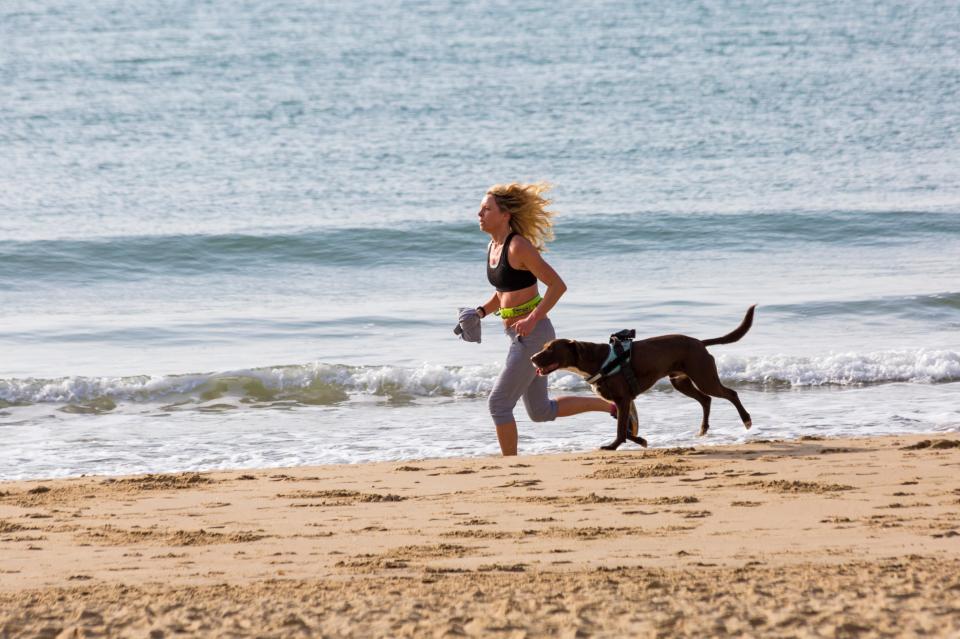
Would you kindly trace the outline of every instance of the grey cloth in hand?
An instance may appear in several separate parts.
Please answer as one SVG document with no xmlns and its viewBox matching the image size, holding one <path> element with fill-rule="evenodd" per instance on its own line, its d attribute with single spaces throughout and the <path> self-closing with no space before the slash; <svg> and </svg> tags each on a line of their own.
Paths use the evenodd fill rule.
<svg viewBox="0 0 960 639">
<path fill-rule="evenodd" d="M 481 318 L 476 308 L 459 308 L 458 324 L 454 329 L 454 334 L 460 336 L 464 341 L 481 343 Z"/>
</svg>

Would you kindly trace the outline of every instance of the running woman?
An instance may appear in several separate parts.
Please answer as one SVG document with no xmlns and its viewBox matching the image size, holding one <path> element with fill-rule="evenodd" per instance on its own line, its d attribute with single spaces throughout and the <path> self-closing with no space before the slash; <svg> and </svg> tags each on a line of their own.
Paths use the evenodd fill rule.
<svg viewBox="0 0 960 639">
<path fill-rule="evenodd" d="M 510 344 L 504 366 L 492 390 L 488 403 L 503 456 L 517 455 L 518 432 L 513 410 L 521 397 L 530 420 L 537 422 L 551 421 L 560 417 L 592 411 L 606 412 L 615 415 L 615 406 L 599 397 L 566 396 L 549 399 L 546 377 L 538 376 L 529 358 L 556 336 L 548 315 L 568 288 L 562 279 L 542 256 L 546 242 L 553 239 L 552 220 L 553 213 L 546 208 L 552 202 L 543 196 L 550 186 L 542 183 L 530 184 L 513 183 L 492 186 L 486 193 L 478 212 L 480 229 L 490 236 L 487 254 L 487 277 L 496 292 L 476 310 L 481 318 L 496 312 L 501 316 Z M 637 430 L 636 410 L 631 403 L 631 430 Z M 539 295 L 539 282 L 545 286 L 544 296 Z"/>
</svg>

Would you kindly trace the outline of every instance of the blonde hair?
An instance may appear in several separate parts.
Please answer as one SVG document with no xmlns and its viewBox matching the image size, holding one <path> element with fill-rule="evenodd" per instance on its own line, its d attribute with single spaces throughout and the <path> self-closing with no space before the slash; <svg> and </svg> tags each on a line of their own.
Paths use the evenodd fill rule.
<svg viewBox="0 0 960 639">
<path fill-rule="evenodd" d="M 500 210 L 511 215 L 510 225 L 513 230 L 527 239 L 541 253 L 546 250 L 545 244 L 554 238 L 552 218 L 555 214 L 545 208 L 553 202 L 542 194 L 551 188 L 549 184 L 543 182 L 530 184 L 515 183 L 494 185 L 486 192 L 493 196 Z"/>
</svg>

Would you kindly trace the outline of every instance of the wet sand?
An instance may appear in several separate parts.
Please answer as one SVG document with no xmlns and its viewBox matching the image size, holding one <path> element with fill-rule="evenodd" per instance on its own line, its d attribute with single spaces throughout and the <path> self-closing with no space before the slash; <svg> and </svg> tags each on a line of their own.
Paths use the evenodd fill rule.
<svg viewBox="0 0 960 639">
<path fill-rule="evenodd" d="M 562 636 L 960 636 L 960 434 L 952 434 L 843 440 L 760 441 L 738 446 L 451 460 L 108 478 L 101 477 L 0 483 L 0 637 L 145 636 L 398 636 Z"/>
</svg>

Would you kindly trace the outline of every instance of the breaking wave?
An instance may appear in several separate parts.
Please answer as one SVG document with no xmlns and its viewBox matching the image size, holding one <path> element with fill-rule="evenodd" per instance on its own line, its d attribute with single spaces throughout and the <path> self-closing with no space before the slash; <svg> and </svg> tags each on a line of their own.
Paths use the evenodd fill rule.
<svg viewBox="0 0 960 639">
<path fill-rule="evenodd" d="M 483 398 L 490 391 L 499 372 L 498 365 L 455 367 L 426 364 L 416 367 L 382 366 L 349 366 L 317 362 L 313 363 L 221 372 L 162 376 L 30 378 L 0 379 L 0 407 L 48 403 L 67 404 L 68 412 L 107 412 L 122 403 L 145 404 L 166 404 L 166 408 L 231 399 L 252 406 L 281 404 L 334 405 L 356 396 L 377 396 L 400 402 L 433 397 Z M 918 349 L 881 351 L 870 353 L 834 353 L 812 357 L 773 355 L 758 357 L 717 356 L 718 370 L 725 384 L 768 390 L 832 386 L 860 386 L 893 383 L 937 384 L 960 381 L 960 352 Z M 550 377 L 554 390 L 587 390 L 587 385 L 575 374 L 562 372 Z"/>
</svg>

